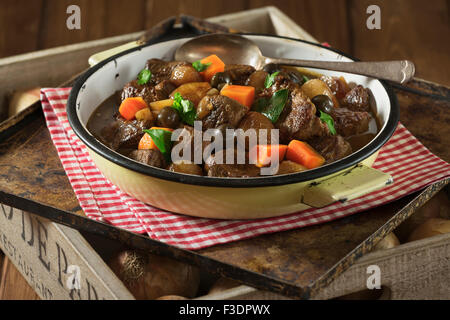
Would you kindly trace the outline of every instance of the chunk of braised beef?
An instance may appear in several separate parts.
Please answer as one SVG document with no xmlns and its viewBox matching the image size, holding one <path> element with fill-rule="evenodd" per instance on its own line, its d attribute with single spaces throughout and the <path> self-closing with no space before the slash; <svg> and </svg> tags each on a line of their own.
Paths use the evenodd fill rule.
<svg viewBox="0 0 450 320">
<path fill-rule="evenodd" d="M 156 85 L 148 84 L 141 85 L 137 83 L 137 80 L 133 80 L 125 85 L 122 91 L 121 96 L 122 101 L 127 98 L 134 97 L 142 97 L 147 104 L 155 101 L 167 99 L 169 95 L 176 87 L 169 81 L 165 79 Z"/>
<path fill-rule="evenodd" d="M 242 178 L 249 177 L 256 177 L 260 175 L 260 169 L 254 165 L 247 164 L 243 165 L 236 165 L 222 164 L 220 165 L 215 165 L 209 168 L 207 175 L 211 177 L 244 177 Z"/>
<path fill-rule="evenodd" d="M 353 111 L 346 108 L 340 107 L 342 108 L 334 108 L 330 114 L 334 121 L 335 128 L 338 134 L 346 137 L 366 132 L 369 128 L 369 124 L 371 117 L 368 112 L 364 112 Z"/>
<path fill-rule="evenodd" d="M 171 81 L 167 80 L 164 80 L 160 82 L 155 86 L 155 91 L 157 95 L 157 98 L 160 99 L 160 100 L 169 98 L 170 94 L 176 89 L 176 85 L 174 85 Z"/>
<path fill-rule="evenodd" d="M 247 81 L 251 74 L 255 72 L 255 68 L 249 65 L 230 64 L 225 66 L 225 68 L 224 72 L 228 74 L 230 74 L 229 75 L 231 79 L 231 83 L 234 85 L 245 85 Z"/>
<path fill-rule="evenodd" d="M 289 98 L 278 120 L 275 124 L 275 127 L 279 129 L 280 139 L 281 143 L 289 143 L 290 140 L 294 139 L 303 140 L 307 140 L 317 136 L 319 137 L 329 135 L 329 130 L 326 124 L 323 123 L 316 115 L 316 109 L 309 99 L 299 88 L 295 88 L 294 90 L 289 92 Z"/>
<path fill-rule="evenodd" d="M 252 164 L 248 164 L 248 153 L 243 154 L 243 163 L 238 163 L 238 154 L 236 149 L 225 149 L 220 151 L 219 151 L 209 157 L 206 161 L 204 167 L 207 175 L 213 177 L 255 177 L 260 175 L 260 168 Z M 232 163 L 227 163 L 227 154 L 233 159 Z M 228 152 L 233 152 L 233 155 L 229 155 Z"/>
<path fill-rule="evenodd" d="M 337 160 L 343 158 L 352 153 L 352 149 L 350 143 L 347 142 L 342 136 L 338 135 L 322 137 L 317 137 L 308 141 L 309 144 L 320 154 L 324 157 L 327 163 L 330 163 Z"/>
<path fill-rule="evenodd" d="M 116 120 L 109 128 L 110 142 L 111 140 L 110 146 L 112 149 L 117 150 L 126 148 L 137 149 L 140 140 L 144 134 L 143 130 L 148 129 L 153 125 L 153 121 L 143 120 L 126 120 L 118 114 Z"/>
<path fill-rule="evenodd" d="M 360 85 L 358 85 L 348 92 L 345 96 L 342 101 L 342 105 L 347 108 L 353 111 L 369 111 L 370 105 L 369 90 Z"/>
<path fill-rule="evenodd" d="M 159 150 L 155 149 L 149 149 L 147 150 L 133 150 L 129 155 L 129 157 L 139 162 L 152 166 L 160 168 L 165 168 L 167 165 L 163 155 L 162 154 Z"/>
<path fill-rule="evenodd" d="M 200 101 L 199 105 L 206 110 L 208 110 L 206 115 L 202 116 L 200 120 L 202 121 L 203 130 L 209 129 L 216 128 L 223 124 L 228 124 L 235 128 L 238 126 L 241 120 L 246 114 L 248 112 L 248 108 L 242 105 L 235 100 L 225 96 L 221 95 L 214 95 L 212 96 L 206 96 Z"/>
<path fill-rule="evenodd" d="M 159 59 L 151 59 L 147 61 L 145 68 L 151 71 L 152 75 L 152 82 L 157 83 L 163 80 L 170 80 L 172 75 L 173 70 L 178 66 L 183 65 L 189 66 L 190 64 L 186 62 L 172 61 L 166 61 Z"/>
</svg>

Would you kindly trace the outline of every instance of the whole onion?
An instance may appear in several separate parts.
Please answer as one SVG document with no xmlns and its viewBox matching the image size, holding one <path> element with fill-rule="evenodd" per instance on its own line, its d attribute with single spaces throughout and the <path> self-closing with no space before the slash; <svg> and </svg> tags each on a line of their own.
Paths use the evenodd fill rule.
<svg viewBox="0 0 450 320">
<path fill-rule="evenodd" d="M 400 243 L 398 239 L 394 233 L 392 232 L 391 232 L 384 238 L 377 243 L 374 248 L 374 251 L 388 249 L 398 246 Z"/>
<path fill-rule="evenodd" d="M 121 252 L 114 257 L 109 264 L 113 271 L 123 282 L 136 299 L 141 300 L 155 299 L 159 297 L 170 295 L 175 295 L 190 298 L 194 297 L 197 292 L 200 280 L 200 275 L 199 271 L 196 267 L 168 258 L 135 250 L 127 250 Z"/>
<path fill-rule="evenodd" d="M 446 233 L 450 233 L 450 220 L 437 218 L 430 218 L 422 224 L 415 229 L 410 235 L 408 239 L 408 242 L 419 240 L 437 235 L 445 234 Z"/>
<path fill-rule="evenodd" d="M 415 212 L 406 220 L 395 230 L 397 236 L 402 243 L 408 241 L 408 238 L 412 231 L 414 230 L 431 218 L 437 218 L 450 219 L 450 202 L 446 193 L 443 189 L 436 195 Z"/>
</svg>

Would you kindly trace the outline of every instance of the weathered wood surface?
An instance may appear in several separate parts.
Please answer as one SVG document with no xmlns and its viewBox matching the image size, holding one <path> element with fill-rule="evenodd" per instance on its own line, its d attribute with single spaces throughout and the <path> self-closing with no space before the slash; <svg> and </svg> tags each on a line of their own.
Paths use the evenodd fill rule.
<svg viewBox="0 0 450 320">
<path fill-rule="evenodd" d="M 17 268 L 40 298 L 48 300 L 62 299 L 83 300 L 98 300 L 133 299 L 133 297 L 104 261 L 79 232 L 71 228 L 54 223 L 47 219 L 2 204 L 0 210 L 0 246 L 8 259 L 8 263 L 3 270 L 5 275 L 11 269 L 10 262 Z M 11 280 L 9 276 L 4 278 L 4 283 L 0 281 L 0 290 L 8 290 L 2 294 L 6 297 L 11 294 L 7 283 Z"/>
<path fill-rule="evenodd" d="M 16 268 L 9 259 L 3 256 L 0 260 L 0 300 L 38 300 L 40 299 L 34 290 L 24 279 L 22 275 Z M 1 262 L 3 258 L 3 265 Z"/>
<path fill-rule="evenodd" d="M 396 213 L 414 199 L 413 195 L 391 204 L 329 223 L 301 229 L 261 236 L 260 237 L 205 249 L 192 253 L 172 248 L 120 230 L 85 219 L 58 158 L 41 114 L 36 113 L 35 117 L 22 130 L 0 143 L 0 201 L 37 214 L 46 215 L 50 218 L 77 228 L 104 235 L 134 246 L 145 248 L 203 266 L 209 271 L 232 277 L 255 287 L 305 297 L 328 284 L 362 254 L 368 252 L 375 243 L 413 212 L 416 207 L 425 201 L 441 188 L 442 184 L 423 195 L 409 209 Z M 422 95 L 397 90 L 403 123 L 428 147 L 439 156 L 448 161 L 449 157 L 446 139 L 447 127 L 440 125 L 429 128 L 431 123 L 436 123 L 436 119 L 448 121 L 449 100 L 432 98 Z M 439 87 L 435 94 L 448 93 L 448 89 Z M 418 117 L 418 110 L 427 110 Z M 377 234 L 371 237 L 377 230 Z"/>
<path fill-rule="evenodd" d="M 2 0 L 0 15 L 0 57 L 113 36 L 147 29 L 170 16 L 184 13 L 202 18 L 220 15 L 270 5 L 276 6 L 320 41 L 326 41 L 335 47 L 364 60 L 410 59 L 416 63 L 418 77 L 450 85 L 450 75 L 443 70 L 450 70 L 448 55 L 450 48 L 450 42 L 445 40 L 450 38 L 449 5 L 448 0 L 388 0 L 244 0 L 213 1 L 207 0 L 171 0 L 162 4 L 155 0 L 32 0 Z M 67 14 L 65 9 L 72 4 L 79 5 L 81 10 L 81 30 L 67 30 L 66 25 Z M 381 9 L 381 30 L 370 30 L 366 28 L 367 10 L 368 5 L 378 5 Z"/>
<path fill-rule="evenodd" d="M 448 300 L 450 296 L 450 234 L 445 234 L 405 244 L 398 247 L 372 252 L 362 257 L 329 285 L 311 299 L 319 300 L 339 298 L 345 300 L 353 299 L 364 300 L 386 299 L 397 300 Z M 286 297 L 270 292 L 258 290 L 245 285 L 240 286 L 216 293 L 195 298 L 201 300 L 246 300 L 265 299 L 270 300 L 287 299 Z M 380 289 L 367 290 L 368 266 L 379 266 L 381 278 Z"/>
</svg>

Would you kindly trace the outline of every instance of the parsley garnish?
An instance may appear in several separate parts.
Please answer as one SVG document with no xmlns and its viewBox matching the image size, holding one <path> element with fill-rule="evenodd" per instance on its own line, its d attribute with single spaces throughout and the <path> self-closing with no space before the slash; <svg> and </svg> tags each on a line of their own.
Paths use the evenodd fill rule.
<svg viewBox="0 0 450 320">
<path fill-rule="evenodd" d="M 161 129 L 149 129 L 151 130 L 145 129 L 147 130 L 142 130 L 146 133 L 149 134 L 156 146 L 162 154 L 167 162 L 170 163 L 171 161 L 171 155 L 172 143 L 171 138 L 172 132 Z"/>
<path fill-rule="evenodd" d="M 213 63 L 209 62 L 205 64 L 204 64 L 200 62 L 202 61 L 198 60 L 194 62 L 193 61 L 192 65 L 194 68 L 195 69 L 199 72 L 205 71 L 205 70 Z"/>
<path fill-rule="evenodd" d="M 275 72 L 270 75 L 267 75 L 267 76 L 264 83 L 265 88 L 270 88 L 273 84 L 275 80 L 276 75 L 280 74 L 279 73 L 279 71 Z"/>
<path fill-rule="evenodd" d="M 172 107 L 176 109 L 178 112 L 182 121 L 192 126 L 193 126 L 194 122 L 196 118 L 196 111 L 194 107 L 194 103 L 191 101 L 183 98 L 179 92 L 175 93 L 173 99 L 174 101 Z"/>
<path fill-rule="evenodd" d="M 326 123 L 328 127 L 330 132 L 332 135 L 336 135 L 336 130 L 334 126 L 334 121 L 332 117 L 328 114 L 319 110 L 320 114 L 320 120 L 325 123 Z"/>
<path fill-rule="evenodd" d="M 143 69 L 138 75 L 137 82 L 139 85 L 143 85 L 148 83 L 150 80 L 152 75 L 151 71 L 147 69 Z"/>
<path fill-rule="evenodd" d="M 270 120 L 274 123 L 277 121 L 285 106 L 286 102 L 288 98 L 288 89 L 283 89 L 274 93 L 270 99 L 270 100 L 263 98 L 258 99 L 255 103 L 254 109 L 259 112 L 263 114 Z"/>
</svg>

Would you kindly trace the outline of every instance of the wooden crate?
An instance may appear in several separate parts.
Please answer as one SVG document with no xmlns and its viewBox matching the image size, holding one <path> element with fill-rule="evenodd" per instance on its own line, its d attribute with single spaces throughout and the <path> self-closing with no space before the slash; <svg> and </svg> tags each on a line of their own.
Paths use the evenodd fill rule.
<svg viewBox="0 0 450 320">
<path fill-rule="evenodd" d="M 84 235 L 75 230 L 55 223 L 43 218 L 2 204 L 2 214 L 0 214 L 0 246 L 42 299 L 134 299 L 121 282 L 111 271 L 105 263 L 118 246 L 100 245 L 101 238 Z M 364 289 L 367 277 L 366 267 L 371 264 L 379 265 L 383 273 L 382 284 L 391 288 L 393 298 L 450 298 L 448 290 L 450 286 L 448 263 L 442 266 L 442 262 L 450 259 L 449 247 L 450 234 L 400 246 L 389 250 L 372 253 L 364 256 L 317 296 L 312 298 L 327 299 Z M 132 34 L 37 52 L 0 60 L 0 110 L 5 111 L 6 101 L 3 97 L 13 90 L 22 89 L 36 86 L 55 86 L 83 70 L 87 65 L 88 57 L 94 53 L 132 41 L 144 33 L 139 32 Z M 277 9 L 272 6 L 208 19 L 213 22 L 244 31 L 272 33 L 314 41 L 310 35 Z M 218 294 L 199 297 L 199 299 L 251 299 L 255 298 L 274 299 L 285 297 L 246 286 L 240 286 Z M 81 278 L 81 290 L 76 293 L 66 284 L 74 274 L 68 270 L 70 265 L 79 266 Z M 409 261 L 405 269 L 391 268 L 398 265 L 398 261 Z M 424 272 L 429 270 L 435 272 L 436 278 L 424 277 Z M 410 287 L 415 289 L 407 293 Z M 11 75 L 6 82 L 6 75 Z M 427 296 L 419 295 L 426 292 Z"/>
<path fill-rule="evenodd" d="M 423 300 L 450 299 L 450 234 L 444 234 L 425 239 L 403 244 L 397 247 L 367 254 L 362 257 L 352 266 L 316 296 L 311 297 L 316 300 L 337 298 L 359 292 L 367 291 L 368 267 L 375 265 L 381 269 L 381 287 L 383 299 L 418 299 Z M 199 297 L 198 300 L 208 300 L 241 299 L 245 300 L 260 299 L 271 299 L 275 300 L 288 298 L 269 292 L 262 291 L 243 285 L 218 293 Z"/>
</svg>

